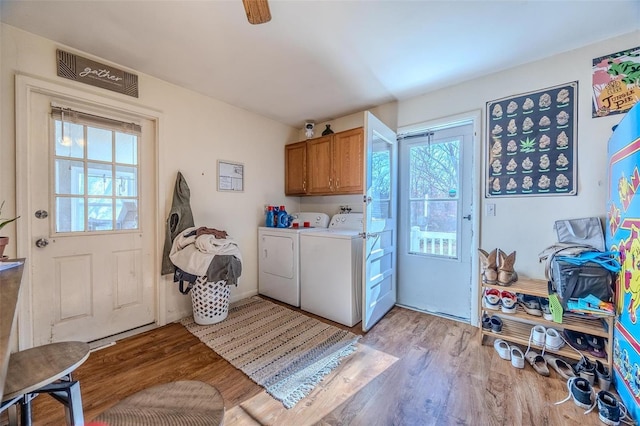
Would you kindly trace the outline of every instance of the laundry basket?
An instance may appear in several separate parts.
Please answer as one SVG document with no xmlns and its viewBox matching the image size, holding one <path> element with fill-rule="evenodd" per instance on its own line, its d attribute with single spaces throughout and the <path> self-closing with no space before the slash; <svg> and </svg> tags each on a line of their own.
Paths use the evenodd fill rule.
<svg viewBox="0 0 640 426">
<path fill-rule="evenodd" d="M 226 281 L 211 282 L 207 282 L 205 278 L 199 277 L 190 292 L 192 300 L 193 310 L 193 316 L 196 323 L 202 325 L 214 324 L 222 321 L 227 317 L 228 313 L 230 291 Z"/>
</svg>

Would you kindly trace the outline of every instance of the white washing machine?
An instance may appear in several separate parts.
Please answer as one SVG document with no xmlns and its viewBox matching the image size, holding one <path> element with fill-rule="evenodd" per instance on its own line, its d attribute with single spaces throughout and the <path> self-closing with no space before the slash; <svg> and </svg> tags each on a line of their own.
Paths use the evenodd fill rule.
<svg viewBox="0 0 640 426">
<path fill-rule="evenodd" d="M 329 216 L 324 213 L 301 212 L 293 215 L 294 219 L 293 223 L 298 223 L 299 228 L 283 228 L 259 227 L 258 234 L 259 263 L 258 290 L 259 294 L 287 303 L 296 307 L 300 307 L 300 257 L 299 253 L 300 235 L 326 230 L 329 222 Z M 310 222 L 310 227 L 304 228 L 304 222 Z"/>
<path fill-rule="evenodd" d="M 363 230 L 363 213 L 351 213 L 333 215 L 328 229 L 312 233 L 302 234 L 300 238 L 301 282 L 301 309 L 350 327 L 361 321 L 362 291 L 362 263 L 363 241 L 360 235 Z"/>
</svg>

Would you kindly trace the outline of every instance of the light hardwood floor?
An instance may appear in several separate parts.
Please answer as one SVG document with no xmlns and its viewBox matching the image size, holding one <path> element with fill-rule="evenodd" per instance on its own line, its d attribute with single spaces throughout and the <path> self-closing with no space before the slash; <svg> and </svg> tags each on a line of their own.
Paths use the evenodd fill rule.
<svg viewBox="0 0 640 426">
<path fill-rule="evenodd" d="M 310 423 L 329 425 L 600 425 L 597 410 L 587 415 L 571 401 L 558 406 L 553 404 L 567 397 L 566 383 L 553 372 L 550 378 L 541 377 L 527 364 L 524 370 L 516 369 L 497 355 L 487 338 L 483 346 L 478 346 L 477 328 L 454 321 L 395 307 L 360 342 L 369 351 L 387 354 L 398 359 L 353 394 L 348 395 L 319 420 Z M 118 342 L 114 345 L 94 352 L 76 372 L 73 378 L 80 380 L 85 416 L 89 420 L 128 395 L 155 384 L 178 380 L 201 380 L 217 387 L 224 399 L 227 412 L 240 410 L 240 405 L 264 393 L 261 388 L 208 348 L 182 326 L 174 323 Z M 62 406 L 45 394 L 34 399 L 34 425 L 64 425 Z M 295 408 L 301 412 L 298 418 L 274 424 L 309 424 L 303 399 Z M 352 355 L 342 365 L 352 362 L 356 368 L 361 361 Z M 361 334 L 358 326 L 351 331 Z"/>
</svg>

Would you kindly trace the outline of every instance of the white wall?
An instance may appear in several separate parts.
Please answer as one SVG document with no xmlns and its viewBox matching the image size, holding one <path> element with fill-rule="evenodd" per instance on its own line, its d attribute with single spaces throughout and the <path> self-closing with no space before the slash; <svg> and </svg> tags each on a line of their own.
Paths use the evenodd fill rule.
<svg viewBox="0 0 640 426">
<path fill-rule="evenodd" d="M 138 75 L 140 95 L 138 99 L 67 80 L 56 76 L 56 48 L 61 48 L 104 63 L 110 62 L 83 52 L 78 52 L 54 42 L 1 23 L 0 102 L 0 200 L 7 200 L 3 218 L 16 213 L 16 186 L 14 81 L 16 73 L 26 74 L 91 93 L 159 111 L 162 115 L 159 137 L 159 176 L 160 196 L 158 214 L 160 220 L 159 247 L 164 241 L 164 221 L 169 210 L 177 171 L 182 171 L 191 189 L 191 204 L 196 225 L 213 227 L 226 230 L 239 243 L 243 256 L 243 271 L 238 288 L 231 287 L 232 300 L 257 293 L 257 227 L 264 223 L 263 206 L 267 204 L 283 204 L 294 211 L 298 209 L 300 199 L 284 197 L 284 144 L 297 139 L 298 130 L 135 71 L 127 70 Z M 245 191 L 241 193 L 216 192 L 216 162 L 219 158 L 243 163 L 245 167 Z M 160 287 L 167 297 L 167 320 L 172 321 L 189 314 L 191 308 L 190 297 L 181 295 L 168 275 L 160 280 Z M 15 226 L 8 226 L 2 231 L 11 237 L 11 243 L 4 254 L 16 256 L 16 243 Z M 31 212 L 19 211 L 20 216 L 27 217 Z M 158 274 L 161 261 L 158 256 Z"/>
<path fill-rule="evenodd" d="M 578 196 L 482 199 L 482 204 L 475 214 L 482 213 L 481 222 L 480 246 L 488 250 L 498 247 L 507 252 L 517 251 L 516 270 L 524 275 L 535 278 L 544 278 L 544 268 L 538 261 L 538 253 L 557 240 L 552 225 L 558 219 L 594 216 L 604 219 L 606 214 L 607 162 L 607 142 L 611 134 L 611 128 L 621 120 L 622 115 L 591 119 L 591 59 L 640 45 L 640 31 L 629 34 L 508 70 L 410 99 L 398 103 L 398 128 L 482 108 L 484 118 L 486 102 L 505 97 L 573 81 L 579 81 L 578 98 Z M 485 203 L 496 203 L 496 216 L 488 217 L 483 214 Z"/>
</svg>

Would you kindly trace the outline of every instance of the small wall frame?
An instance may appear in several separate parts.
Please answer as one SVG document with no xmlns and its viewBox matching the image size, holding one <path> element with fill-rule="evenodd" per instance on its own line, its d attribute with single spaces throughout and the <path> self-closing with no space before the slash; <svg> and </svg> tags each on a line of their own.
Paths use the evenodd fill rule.
<svg viewBox="0 0 640 426">
<path fill-rule="evenodd" d="M 217 160 L 217 191 L 234 192 L 244 192 L 244 165 L 241 163 L 223 160 Z"/>
</svg>

